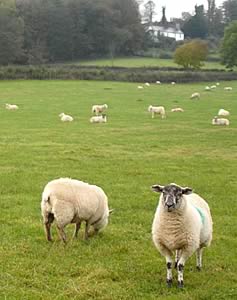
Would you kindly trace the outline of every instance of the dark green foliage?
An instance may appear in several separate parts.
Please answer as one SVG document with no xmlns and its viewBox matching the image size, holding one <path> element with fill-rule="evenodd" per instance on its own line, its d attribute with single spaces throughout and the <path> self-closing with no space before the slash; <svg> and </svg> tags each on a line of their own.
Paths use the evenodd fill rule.
<svg viewBox="0 0 237 300">
<path fill-rule="evenodd" d="M 233 68 L 231 67 L 237 66 L 237 21 L 233 21 L 225 30 L 225 32 L 223 41 L 221 49 L 221 56 L 223 64 L 224 64 L 229 68 Z"/>
</svg>

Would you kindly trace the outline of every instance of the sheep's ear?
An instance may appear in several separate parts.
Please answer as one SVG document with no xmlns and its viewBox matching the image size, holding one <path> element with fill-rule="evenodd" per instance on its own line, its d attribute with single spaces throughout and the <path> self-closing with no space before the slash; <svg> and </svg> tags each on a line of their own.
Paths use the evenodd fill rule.
<svg viewBox="0 0 237 300">
<path fill-rule="evenodd" d="M 114 209 L 110 209 L 109 211 L 109 215 L 113 213 Z"/>
<path fill-rule="evenodd" d="M 156 184 L 157 185 L 153 185 L 151 188 L 152 190 L 158 193 L 163 192 L 164 186 L 163 186 Z"/>
<path fill-rule="evenodd" d="M 192 193 L 194 191 L 192 189 L 188 187 L 184 187 L 183 189 L 182 187 L 182 194 L 188 195 Z"/>
</svg>

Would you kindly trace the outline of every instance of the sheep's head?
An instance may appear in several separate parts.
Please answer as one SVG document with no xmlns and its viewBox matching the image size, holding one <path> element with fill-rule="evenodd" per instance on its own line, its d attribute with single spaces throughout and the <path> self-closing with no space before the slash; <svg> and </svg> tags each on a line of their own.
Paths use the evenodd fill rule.
<svg viewBox="0 0 237 300">
<path fill-rule="evenodd" d="M 165 208 L 169 212 L 173 211 L 175 209 L 179 208 L 181 204 L 183 195 L 187 195 L 192 193 L 192 189 L 188 187 L 182 187 L 177 185 L 173 183 L 170 184 L 166 186 L 162 186 L 157 184 L 152 186 L 152 190 L 159 193 L 163 193 L 162 194 L 161 200 Z"/>
</svg>

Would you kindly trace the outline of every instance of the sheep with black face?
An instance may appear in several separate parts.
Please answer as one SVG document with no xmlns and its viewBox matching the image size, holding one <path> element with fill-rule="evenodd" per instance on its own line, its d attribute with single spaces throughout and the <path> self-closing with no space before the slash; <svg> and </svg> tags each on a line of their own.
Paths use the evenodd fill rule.
<svg viewBox="0 0 237 300">
<path fill-rule="evenodd" d="M 175 265 L 178 270 L 178 287 L 183 287 L 183 271 L 185 263 L 190 256 L 196 251 L 197 257 L 197 267 L 200 271 L 202 264 L 202 248 L 210 245 L 212 238 L 212 219 L 209 207 L 206 201 L 196 194 L 192 193 L 192 189 L 188 187 L 182 187 L 172 183 L 166 186 L 162 186 L 157 184 L 152 186 L 152 190 L 156 192 L 161 193 L 158 205 L 153 222 L 152 229 L 152 238 L 156 247 L 162 255 L 166 257 L 167 273 L 167 285 L 170 287 L 172 283 L 172 275 L 173 255 L 175 252 Z"/>
</svg>

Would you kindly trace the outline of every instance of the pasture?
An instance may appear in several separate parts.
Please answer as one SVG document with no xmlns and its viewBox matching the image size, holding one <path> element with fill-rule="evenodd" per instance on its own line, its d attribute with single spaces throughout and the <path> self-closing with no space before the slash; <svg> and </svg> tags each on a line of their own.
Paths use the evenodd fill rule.
<svg viewBox="0 0 237 300">
<path fill-rule="evenodd" d="M 205 84 L 152 85 L 141 90 L 137 90 L 137 84 L 129 83 L 83 81 L 0 81 L 0 168 L 1 172 L 0 245 L 0 299 L 53 299 L 57 300 L 76 299 L 117 299 L 165 299 L 169 300 L 186 299 L 237 299 L 236 251 L 237 247 L 237 197 L 237 82 L 222 83 L 215 91 L 204 92 Z M 194 256 L 186 262 L 184 275 L 185 289 L 177 289 L 177 277 L 175 271 L 173 288 L 168 289 L 165 282 L 166 274 L 165 260 L 156 250 L 151 240 L 151 226 L 158 199 L 150 188 L 154 183 L 166 184 L 172 182 L 191 187 L 210 204 L 214 223 L 214 232 L 212 246 L 204 251 L 202 272 L 196 272 Z M 60 177 L 71 177 L 101 186 L 108 195 L 110 207 L 115 210 L 106 229 L 97 236 L 83 241 L 84 227 L 80 232 L 78 240 L 72 240 L 73 224 L 65 229 L 69 240 L 65 247 L 59 239 L 53 225 L 54 243 L 48 243 L 45 239 L 40 211 L 41 192 L 49 180 Z M 91 105 L 108 103 L 108 124 L 90 124 Z M 221 107 L 231 112 L 229 127 L 212 126 L 211 121 Z M 151 104 L 166 106 L 167 118 L 163 120 L 158 117 L 152 119 L 146 108 Z M 62 112 L 72 115 L 75 120 L 71 123 L 61 123 L 57 114 Z M 18 104 L 19 111 L 7 111 L 4 107 L 5 103 Z M 189 100 L 190 95 L 194 92 L 201 92 L 201 100 Z M 182 107 L 185 113 L 170 113 L 173 107 Z M 233 86 L 233 92 L 224 91 L 223 86 Z"/>
</svg>

